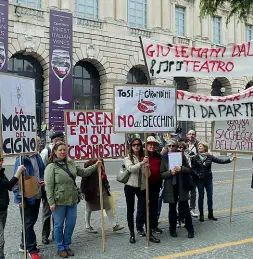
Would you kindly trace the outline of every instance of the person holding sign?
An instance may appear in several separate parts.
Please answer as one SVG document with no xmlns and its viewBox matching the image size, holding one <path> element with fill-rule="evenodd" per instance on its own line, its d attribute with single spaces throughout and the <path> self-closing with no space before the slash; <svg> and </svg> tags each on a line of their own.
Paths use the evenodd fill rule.
<svg viewBox="0 0 253 259">
<path fill-rule="evenodd" d="M 44 186 L 44 166 L 41 157 L 37 154 L 19 156 L 16 160 L 14 168 L 14 176 L 18 170 L 20 164 L 24 165 L 26 169 L 24 176 L 25 176 L 25 188 L 24 186 L 25 194 L 25 201 L 22 205 L 22 198 L 20 192 L 19 184 L 16 184 L 13 190 L 14 194 L 14 203 L 18 205 L 22 216 L 22 206 L 24 206 L 24 215 L 26 238 L 26 247 L 28 251 L 29 255 L 32 259 L 40 259 L 39 250 L 37 247 L 36 235 L 34 229 L 34 227 L 37 221 L 39 213 L 41 197 L 41 187 Z M 22 233 L 20 246 L 19 251 L 23 252 L 24 250 L 23 233 Z M 40 139 L 41 138 L 37 137 L 37 148 L 39 147 Z"/>
<path fill-rule="evenodd" d="M 129 155 L 124 158 L 124 164 L 130 175 L 128 182 L 125 185 L 124 190 L 126 199 L 127 209 L 127 217 L 128 225 L 130 232 L 130 243 L 136 243 L 134 229 L 134 215 L 135 199 L 136 195 L 138 199 L 139 210 L 139 214 L 136 215 L 136 227 L 138 232 L 140 236 L 145 236 L 145 232 L 144 232 L 142 223 L 145 222 L 146 204 L 146 179 L 145 174 L 146 176 L 146 171 L 145 167 L 148 166 L 148 157 L 145 157 L 142 143 L 140 138 L 135 138 L 130 142 Z"/>
<path fill-rule="evenodd" d="M 66 259 L 69 256 L 74 256 L 74 252 L 70 248 L 72 236 L 76 222 L 77 214 L 78 191 L 75 180 L 76 180 L 76 176 L 84 177 L 90 175 L 98 170 L 98 166 L 101 166 L 101 161 L 99 160 L 92 166 L 83 169 L 75 165 L 75 162 L 67 160 L 67 145 L 63 142 L 57 142 L 53 147 L 49 160 L 49 164 L 46 168 L 45 173 L 46 192 L 49 205 L 53 215 L 54 221 L 54 238 L 56 242 L 59 256 Z"/>
<path fill-rule="evenodd" d="M 208 154 L 208 144 L 204 142 L 199 142 L 198 147 L 198 153 L 195 157 L 194 155 L 191 160 L 192 168 L 195 172 L 197 176 L 197 186 L 199 194 L 198 204 L 200 215 L 200 222 L 204 222 L 204 210 L 203 206 L 204 198 L 204 190 L 205 188 L 207 193 L 208 213 L 208 219 L 212 220 L 217 221 L 217 218 L 214 217 L 213 212 L 213 177 L 211 169 L 212 165 L 212 163 L 225 164 L 230 163 L 237 158 L 234 154 L 232 158 L 229 158 L 221 159 Z"/>
<path fill-rule="evenodd" d="M 86 203 L 86 209 L 85 213 L 86 223 L 86 230 L 90 233 L 98 233 L 90 224 L 91 218 L 91 211 L 97 211 L 101 210 L 100 202 L 99 181 L 99 176 L 97 170 L 88 177 L 82 177 L 81 185 L 80 188 L 81 192 L 84 196 Z M 117 224 L 117 219 L 112 210 L 109 198 L 111 196 L 109 183 L 106 174 L 103 159 L 101 169 L 102 181 L 103 203 L 103 207 L 109 219 L 113 226 L 113 232 L 119 231 L 125 228 Z M 88 168 L 96 163 L 99 159 L 95 158 L 87 161 L 83 167 Z"/>
<path fill-rule="evenodd" d="M 4 253 L 4 242 L 5 244 L 4 237 L 4 229 L 6 224 L 8 207 L 10 201 L 8 191 L 11 191 L 12 189 L 17 183 L 21 175 L 26 169 L 23 165 L 19 166 L 17 171 L 12 179 L 9 181 L 6 176 L 4 172 L 5 172 L 5 168 L 3 168 L 3 159 L 0 154 L 0 259 L 4 259 L 5 258 Z"/>
<path fill-rule="evenodd" d="M 176 139 L 170 139 L 168 142 L 168 171 L 161 172 L 161 177 L 165 180 L 164 185 L 164 203 L 169 203 L 169 213 L 170 235 L 173 237 L 177 237 L 176 226 L 177 228 L 177 203 L 179 203 L 179 216 L 185 219 L 185 226 L 188 232 L 188 238 L 194 238 L 194 230 L 188 202 L 189 196 L 189 189 L 185 187 L 189 185 L 188 181 L 191 174 L 191 169 L 185 156 L 185 155 L 180 152 L 177 152 L 178 148 L 178 143 Z"/>
</svg>

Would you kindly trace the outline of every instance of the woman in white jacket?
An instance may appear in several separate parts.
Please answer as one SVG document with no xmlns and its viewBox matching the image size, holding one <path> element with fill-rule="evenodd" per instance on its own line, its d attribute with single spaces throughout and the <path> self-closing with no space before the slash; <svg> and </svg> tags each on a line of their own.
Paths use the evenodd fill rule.
<svg viewBox="0 0 253 259">
<path fill-rule="evenodd" d="M 136 225 L 137 231 L 143 231 L 141 222 L 143 221 L 143 217 L 145 214 L 146 204 L 145 200 L 146 192 L 145 167 L 148 166 L 148 157 L 145 157 L 142 143 L 140 138 L 134 138 L 130 144 L 129 150 L 129 154 L 124 160 L 124 164 L 126 168 L 130 173 L 129 179 L 124 188 L 125 195 L 126 199 L 127 209 L 127 217 L 128 225 L 130 232 L 130 243 L 135 243 L 134 220 L 135 194 L 138 199 L 138 203 L 142 213 L 139 213 L 136 219 Z"/>
</svg>

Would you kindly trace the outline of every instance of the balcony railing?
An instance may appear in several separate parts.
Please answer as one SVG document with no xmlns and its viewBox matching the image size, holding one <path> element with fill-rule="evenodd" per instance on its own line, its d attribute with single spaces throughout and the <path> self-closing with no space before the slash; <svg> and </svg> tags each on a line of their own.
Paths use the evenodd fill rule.
<svg viewBox="0 0 253 259">
<path fill-rule="evenodd" d="M 187 45 L 189 46 L 191 44 L 191 40 L 189 38 L 181 36 L 174 36 L 173 39 L 174 44 Z"/>
<path fill-rule="evenodd" d="M 77 17 L 76 20 L 76 24 L 78 25 L 90 27 L 101 29 L 102 29 L 103 23 L 103 22 L 96 20 L 95 20 L 84 18 Z"/>
<path fill-rule="evenodd" d="M 42 18 L 44 17 L 44 11 L 39 9 L 31 8 L 33 7 L 19 5 L 15 5 L 14 9 L 17 16 L 30 16 Z"/>
<path fill-rule="evenodd" d="M 151 36 L 151 31 L 139 28 L 135 28 L 131 27 L 129 29 L 130 34 L 138 36 L 142 36 L 148 38 L 152 37 Z"/>
</svg>

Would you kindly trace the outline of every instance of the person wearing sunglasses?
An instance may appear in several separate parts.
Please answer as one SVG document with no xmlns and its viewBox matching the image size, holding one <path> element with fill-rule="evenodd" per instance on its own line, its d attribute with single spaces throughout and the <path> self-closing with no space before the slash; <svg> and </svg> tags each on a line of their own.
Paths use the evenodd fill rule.
<svg viewBox="0 0 253 259">
<path fill-rule="evenodd" d="M 19 166 L 13 178 L 9 181 L 6 176 L 5 173 L 5 168 L 3 168 L 3 163 L 4 161 L 0 154 L 0 259 L 4 259 L 5 258 L 4 251 L 4 242 L 5 244 L 4 237 L 4 231 L 6 223 L 7 218 L 7 214 L 10 198 L 9 200 L 9 195 L 8 191 L 11 191 L 13 188 L 17 183 L 22 174 L 26 169 L 23 165 Z"/>
<path fill-rule="evenodd" d="M 134 228 L 134 216 L 135 200 L 135 196 L 137 196 L 138 202 L 138 212 L 136 216 L 136 228 L 139 236 L 144 236 L 146 235 L 144 231 L 142 223 L 143 223 L 143 218 L 145 223 L 146 205 L 146 199 L 145 201 L 146 193 L 146 166 L 148 166 L 148 157 L 145 157 L 142 142 L 140 138 L 134 138 L 130 143 L 130 147 L 128 156 L 124 158 L 124 164 L 126 169 L 130 172 L 130 176 L 128 181 L 125 185 L 124 189 L 127 207 L 127 219 L 128 225 L 130 232 L 130 240 L 129 240 L 132 244 L 136 242 Z"/>
<path fill-rule="evenodd" d="M 169 215 L 170 233 L 171 237 L 177 237 L 176 226 L 177 228 L 177 205 L 179 202 L 179 215 L 185 219 L 185 226 L 188 232 L 188 238 L 194 238 L 194 229 L 191 216 L 188 202 L 189 196 L 189 191 L 185 189 L 184 184 L 185 179 L 185 175 L 191 175 L 191 169 L 188 163 L 187 159 L 182 152 L 182 166 L 178 166 L 169 171 L 165 171 L 161 173 L 161 177 L 165 180 L 164 183 L 164 196 L 163 203 L 169 203 Z M 168 153 L 173 152 L 178 152 L 178 143 L 176 139 L 169 139 L 167 147 L 168 149 Z"/>
</svg>

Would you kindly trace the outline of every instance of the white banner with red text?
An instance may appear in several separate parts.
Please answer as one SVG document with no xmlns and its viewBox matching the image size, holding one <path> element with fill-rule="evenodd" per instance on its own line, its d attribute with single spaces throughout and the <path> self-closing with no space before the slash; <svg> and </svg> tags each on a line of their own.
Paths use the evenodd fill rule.
<svg viewBox="0 0 253 259">
<path fill-rule="evenodd" d="M 253 125 L 252 120 L 246 119 L 241 119 L 239 120 L 219 121 L 214 123 L 213 127 L 212 142 L 212 150 L 220 152 L 220 151 L 224 151 L 242 153 L 253 153 Z"/>
<path fill-rule="evenodd" d="M 185 91 L 177 90 L 177 121 L 194 121 L 198 122 L 203 121 L 219 121 L 230 120 L 249 119 L 253 117 L 253 87 L 248 88 L 248 89 L 236 94 L 225 96 L 219 97 L 202 95 Z"/>
<path fill-rule="evenodd" d="M 151 78 L 189 77 L 229 77 L 252 76 L 253 74 L 252 68 L 253 58 L 253 41 L 249 42 L 216 48 L 195 47 L 178 45 L 158 42 L 148 39 L 142 39 L 143 50 L 149 73 Z"/>
<path fill-rule="evenodd" d="M 65 111 L 65 117 L 64 115 L 65 125 L 65 130 L 67 137 L 68 150 L 68 154 L 71 159 L 80 159 L 103 158 L 107 158 L 124 157 L 126 153 L 125 134 L 113 134 L 113 113 L 110 111 L 88 111 L 76 110 L 74 111 Z"/>
</svg>

